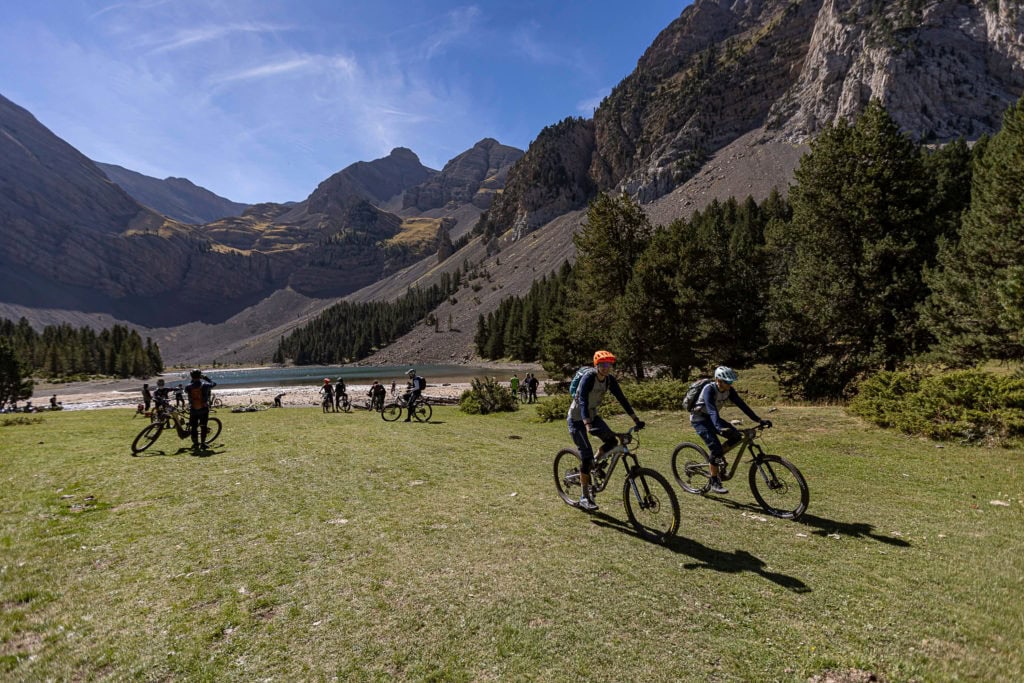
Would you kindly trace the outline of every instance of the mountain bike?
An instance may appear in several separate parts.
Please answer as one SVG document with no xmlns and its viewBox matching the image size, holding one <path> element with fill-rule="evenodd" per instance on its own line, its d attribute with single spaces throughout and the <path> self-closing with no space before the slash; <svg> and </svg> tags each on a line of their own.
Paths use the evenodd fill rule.
<svg viewBox="0 0 1024 683">
<path fill-rule="evenodd" d="M 408 411 L 409 409 L 403 396 L 399 396 L 392 402 L 385 405 L 381 411 L 382 418 L 386 421 L 396 421 L 401 417 L 403 409 Z M 425 397 L 420 396 L 414 403 L 412 407 L 412 417 L 418 421 L 423 422 L 428 422 L 432 416 L 432 407 Z"/>
<path fill-rule="evenodd" d="M 156 411 L 152 417 L 152 422 L 140 431 L 132 443 L 132 454 L 137 455 L 152 446 L 163 432 L 173 426 L 179 439 L 191 438 L 190 424 L 184 421 L 181 413 L 175 408 L 168 407 Z M 220 434 L 222 427 L 221 421 L 215 417 L 209 417 L 208 422 L 208 431 L 206 439 L 207 443 L 214 441 Z"/>
<path fill-rule="evenodd" d="M 766 454 L 757 440 L 764 428 L 759 426 L 741 430 L 743 438 L 726 448 L 727 452 L 738 445 L 739 449 L 730 469 L 728 462 L 719 468 L 719 476 L 722 481 L 728 481 L 733 478 L 745 449 L 750 452 L 752 460 L 748 476 L 749 485 L 754 497 L 767 514 L 784 519 L 797 519 L 806 511 L 809 501 L 809 488 L 804 478 L 796 466 L 780 456 Z M 671 459 L 672 472 L 678 484 L 688 493 L 702 495 L 710 489 L 710 457 L 703 445 L 685 442 L 676 446 Z"/>
<path fill-rule="evenodd" d="M 350 399 L 347 393 L 342 393 L 340 402 L 336 402 L 336 409 L 339 409 L 347 413 L 352 411 L 352 404 Z"/>
<path fill-rule="evenodd" d="M 626 473 L 622 494 L 624 506 L 630 521 L 642 537 L 662 543 L 676 533 L 680 522 L 680 510 L 678 500 L 666 478 L 655 470 L 642 467 L 634 450 L 629 449 L 631 442 L 636 450 L 639 446 L 638 429 L 634 426 L 625 433 L 615 433 L 619 444 L 595 461 L 591 473 L 591 487 L 595 493 L 601 493 L 607 486 L 618 461 L 623 461 Z M 579 500 L 583 492 L 580 482 L 581 457 L 576 449 L 568 448 L 559 451 L 554 458 L 554 479 L 558 494 L 565 503 L 573 507 L 579 507 Z"/>
</svg>

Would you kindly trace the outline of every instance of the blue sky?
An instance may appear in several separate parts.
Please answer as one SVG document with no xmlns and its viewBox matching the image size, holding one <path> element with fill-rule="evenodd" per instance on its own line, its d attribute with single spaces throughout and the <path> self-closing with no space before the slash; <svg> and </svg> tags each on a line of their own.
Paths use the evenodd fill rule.
<svg viewBox="0 0 1024 683">
<path fill-rule="evenodd" d="M 588 116 L 610 89 L 629 73 L 656 35 L 681 13 L 690 0 L 583 0 L 454 2 L 447 0 L 18 0 L 5 3 L 0 27 L 0 93 L 33 113 L 44 125 L 92 159 L 117 164 L 154 177 L 181 176 L 230 199 L 243 202 L 303 200 L 321 181 L 353 162 L 384 157 L 396 146 L 410 147 L 428 167 L 438 168 L 485 136 L 525 149 L 542 128 L 569 116 Z"/>
</svg>

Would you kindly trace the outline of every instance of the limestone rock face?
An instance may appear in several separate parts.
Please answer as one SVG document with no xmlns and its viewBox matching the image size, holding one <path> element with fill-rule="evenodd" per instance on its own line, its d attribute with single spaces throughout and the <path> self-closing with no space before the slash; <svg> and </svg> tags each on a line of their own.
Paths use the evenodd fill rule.
<svg viewBox="0 0 1024 683">
<path fill-rule="evenodd" d="M 879 99 L 902 128 L 918 138 L 943 141 L 960 136 L 974 138 L 998 128 L 1003 110 L 1024 92 L 1024 9 L 1017 2 L 951 1 L 920 3 L 920 9 L 912 9 L 910 3 L 895 3 L 884 12 L 873 12 L 870 3 L 847 0 L 826 1 L 818 15 L 798 80 L 773 106 L 768 121 L 784 139 L 802 141 L 819 132 L 823 125 L 839 119 L 850 119 L 871 99 Z"/>
<path fill-rule="evenodd" d="M 406 191 L 402 208 L 414 208 L 421 212 L 444 207 L 452 202 L 459 204 L 471 203 L 481 209 L 487 209 L 491 204 L 496 193 L 503 190 L 510 167 L 524 155 L 523 150 L 503 145 L 490 137 L 477 143 L 469 150 L 457 156 L 447 163 L 440 173 L 417 186 Z"/>
<path fill-rule="evenodd" d="M 617 85 L 596 111 L 592 123 L 593 146 L 575 144 L 583 124 L 558 128 L 563 141 L 537 140 L 511 174 L 504 194 L 481 220 L 477 230 L 518 237 L 562 212 L 567 197 L 583 196 L 580 207 L 599 190 L 628 193 L 643 203 L 651 202 L 686 182 L 719 150 L 752 131 L 765 129 L 765 142 L 805 143 L 828 124 L 854 117 L 872 99 L 879 99 L 906 132 L 917 139 L 945 141 L 961 136 L 971 139 L 999 128 L 1002 112 L 1024 92 L 1024 7 L 1014 0 L 801 0 L 697 0 L 655 39 L 631 74 Z M 552 163 L 549 151 L 575 149 L 580 157 Z M 575 170 L 587 163 L 587 177 L 580 178 Z M 546 187 L 519 182 L 529 176 Z"/>
<path fill-rule="evenodd" d="M 597 189 L 588 172 L 595 149 L 594 127 L 591 121 L 579 118 L 568 118 L 541 131 L 522 158 L 510 170 L 505 189 L 486 213 L 481 218 L 476 230 L 494 236 L 513 228 L 515 240 L 561 215 L 584 206 Z"/>
</svg>

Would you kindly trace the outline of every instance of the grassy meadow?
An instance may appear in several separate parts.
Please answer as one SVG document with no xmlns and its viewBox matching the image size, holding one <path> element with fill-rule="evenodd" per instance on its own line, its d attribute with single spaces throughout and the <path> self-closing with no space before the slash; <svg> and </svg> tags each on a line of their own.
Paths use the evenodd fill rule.
<svg viewBox="0 0 1024 683">
<path fill-rule="evenodd" d="M 376 413 L 330 414 L 299 408 L 244 414 L 219 413 L 225 428 L 212 452 L 197 458 L 170 432 L 140 457 L 130 457 L 129 443 L 145 424 L 121 409 L 43 414 L 39 423 L 0 425 L 0 680 L 280 680 L 803 681 L 827 672 L 870 671 L 890 681 L 1024 681 L 1024 479 L 1021 452 L 937 444 L 873 428 L 833 407 L 782 407 L 764 438 L 768 452 L 784 455 L 800 467 L 812 489 L 809 511 L 799 523 L 765 517 L 752 499 L 742 464 L 728 496 L 697 498 L 677 489 L 683 516 L 679 537 L 662 547 L 636 537 L 620 504 L 622 469 L 598 500 L 602 511 L 589 516 L 560 502 L 552 481 L 552 455 L 570 442 L 563 423 L 537 423 L 530 407 L 512 415 L 465 416 L 453 408 L 438 408 L 431 424 L 384 423 Z M 647 414 L 639 452 L 642 462 L 670 476 L 669 457 L 675 442 L 696 438 L 678 413 Z"/>
</svg>

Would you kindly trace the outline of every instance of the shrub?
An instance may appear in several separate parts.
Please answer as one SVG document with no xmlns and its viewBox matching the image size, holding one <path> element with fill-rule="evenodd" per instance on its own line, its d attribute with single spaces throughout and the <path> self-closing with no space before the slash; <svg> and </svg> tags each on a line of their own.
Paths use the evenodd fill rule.
<svg viewBox="0 0 1024 683">
<path fill-rule="evenodd" d="M 881 372 L 862 383 L 858 394 L 850 403 L 849 410 L 883 427 L 893 427 L 905 433 L 925 436 L 938 440 L 957 440 L 963 443 L 1003 444 L 1024 435 L 1024 379 L 1007 378 L 976 370 L 957 371 L 917 375 L 913 371 Z"/>
<path fill-rule="evenodd" d="M 471 388 L 463 392 L 459 402 L 460 410 L 468 414 L 487 414 L 497 412 L 513 412 L 519 408 L 510 389 L 491 378 L 474 378 L 471 382 Z"/>
</svg>

